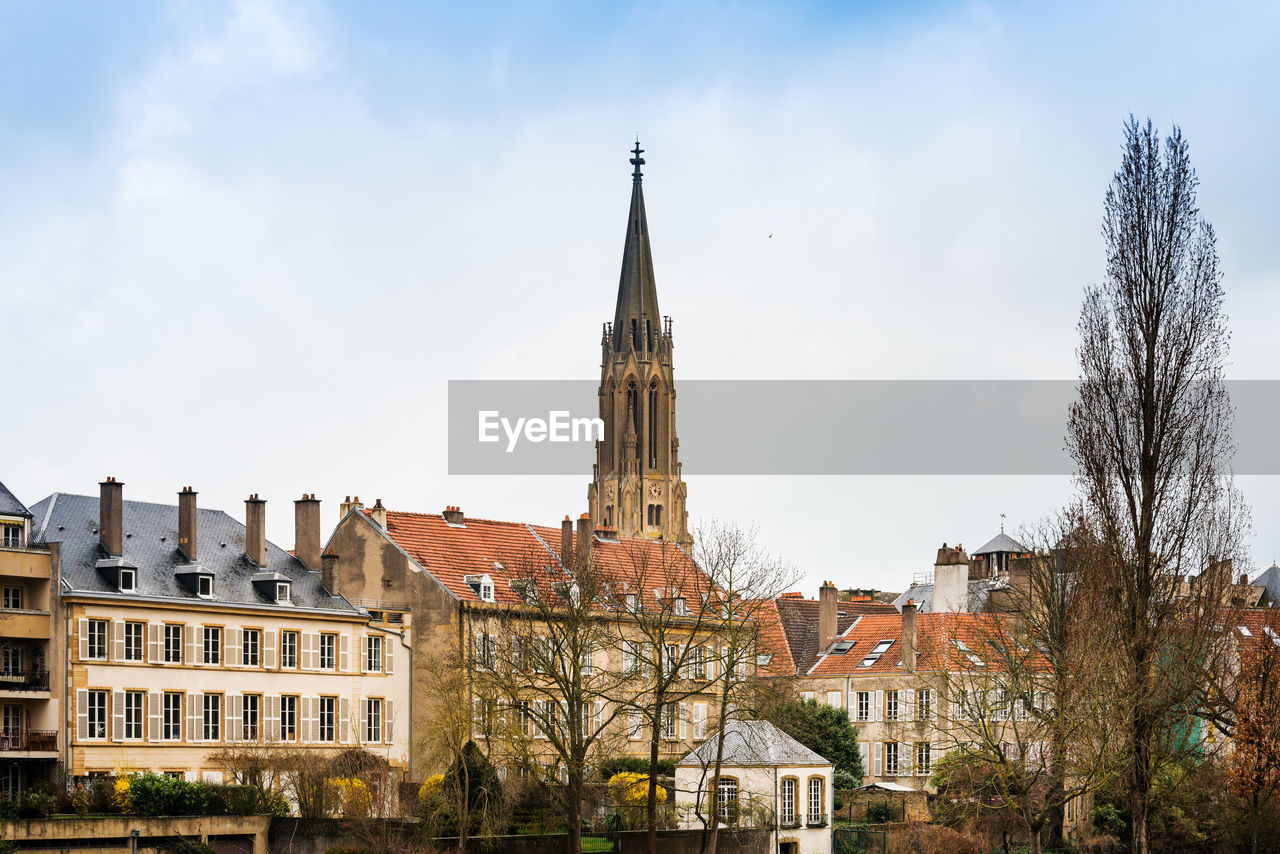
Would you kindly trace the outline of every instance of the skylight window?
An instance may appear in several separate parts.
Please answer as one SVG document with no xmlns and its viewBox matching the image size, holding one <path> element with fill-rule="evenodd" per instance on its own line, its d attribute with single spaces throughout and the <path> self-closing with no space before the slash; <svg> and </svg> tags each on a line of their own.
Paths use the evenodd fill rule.
<svg viewBox="0 0 1280 854">
<path fill-rule="evenodd" d="M 1276 632 L 1269 626 L 1264 626 L 1263 630 L 1268 637 L 1278 646 L 1280 646 L 1280 636 L 1277 636 Z"/>
<path fill-rule="evenodd" d="M 970 663 L 977 667 L 986 667 L 985 662 L 968 648 L 964 641 L 960 640 L 952 641 L 957 649 L 966 656 Z"/>
<path fill-rule="evenodd" d="M 838 641 L 832 649 L 831 654 L 840 655 L 846 654 L 854 645 L 854 641 Z"/>
<path fill-rule="evenodd" d="M 870 667 L 877 662 L 880 658 L 893 644 L 893 639 L 885 639 L 876 643 L 872 649 L 861 661 L 858 666 L 861 667 Z"/>
<path fill-rule="evenodd" d="M 1252 632 L 1245 626 L 1242 625 L 1237 628 L 1244 637 L 1253 637 Z"/>
</svg>

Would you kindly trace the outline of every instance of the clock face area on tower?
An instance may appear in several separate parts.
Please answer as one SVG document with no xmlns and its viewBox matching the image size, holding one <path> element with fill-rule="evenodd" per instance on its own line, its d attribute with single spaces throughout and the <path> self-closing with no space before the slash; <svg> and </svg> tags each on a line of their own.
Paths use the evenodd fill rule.
<svg viewBox="0 0 1280 854">
<path fill-rule="evenodd" d="M 604 438 L 597 443 L 597 457 L 588 493 L 589 511 L 594 525 L 616 530 L 619 535 L 659 538 L 688 543 L 685 485 L 681 478 L 675 417 L 671 320 L 660 315 L 642 184 L 643 151 L 637 142 L 632 152 L 632 191 L 614 319 L 604 327 L 598 413 L 604 424 Z"/>
</svg>

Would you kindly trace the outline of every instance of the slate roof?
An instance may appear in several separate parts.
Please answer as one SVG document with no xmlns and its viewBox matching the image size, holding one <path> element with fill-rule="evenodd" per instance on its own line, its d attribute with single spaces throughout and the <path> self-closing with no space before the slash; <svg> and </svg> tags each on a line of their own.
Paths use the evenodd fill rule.
<svg viewBox="0 0 1280 854">
<path fill-rule="evenodd" d="M 968 581 L 967 611 L 972 614 L 985 610 L 987 602 L 992 591 L 1002 586 L 1005 582 L 1000 580 L 985 578 Z M 908 600 L 915 602 L 919 613 L 928 613 L 933 611 L 934 584 L 917 584 L 910 587 L 896 598 L 892 604 L 898 612 Z"/>
<path fill-rule="evenodd" d="M 1267 600 L 1271 602 L 1280 602 L 1280 565 L 1274 564 L 1262 572 L 1258 577 L 1253 580 L 1252 585 L 1264 588 L 1266 592 Z"/>
<path fill-rule="evenodd" d="M 781 640 L 785 641 L 787 655 L 794 663 L 796 669 L 793 674 L 806 673 L 825 650 L 819 649 L 819 600 L 786 597 L 774 601 L 783 631 Z M 895 614 L 899 612 L 892 604 L 868 601 L 838 601 L 837 606 L 837 636 L 845 631 L 860 616 L 867 614 Z M 762 644 L 766 644 L 776 655 L 777 635 L 762 635 Z"/>
<path fill-rule="evenodd" d="M 722 766 L 749 766 L 832 765 L 832 763 L 779 729 L 769 721 L 753 720 L 732 720 L 725 727 L 725 739 Z M 707 767 L 714 764 L 717 740 L 717 734 L 710 734 L 708 740 L 677 763 L 681 767 Z"/>
<path fill-rule="evenodd" d="M 215 597 L 211 600 L 202 600 L 175 576 L 175 570 L 193 566 L 177 547 L 178 506 L 125 500 L 123 504 L 123 559 L 137 566 L 137 591 L 133 594 L 123 594 L 95 567 L 98 560 L 106 556 L 98 541 L 99 497 L 55 493 L 34 506 L 34 541 L 42 543 L 61 542 L 61 576 L 66 592 L 110 593 L 125 598 L 148 597 L 227 604 L 267 605 L 284 609 L 320 609 L 356 615 L 360 612 L 343 597 L 330 594 L 321 583 L 320 574 L 310 572 L 298 559 L 269 541 L 266 545 L 266 571 L 282 574 L 291 582 L 291 604 L 277 604 L 252 585 L 251 576 L 261 570 L 245 556 L 245 530 L 243 524 L 222 511 L 202 508 L 197 509 L 197 563 L 215 575 Z"/>
<path fill-rule="evenodd" d="M 27 507 L 23 505 L 3 483 L 0 483 L 0 515 L 9 516 L 16 516 L 30 518 L 32 514 Z"/>
<path fill-rule="evenodd" d="M 494 602 L 510 604 L 522 602 L 522 593 L 512 586 L 512 579 L 522 580 L 545 568 L 548 583 L 565 578 L 559 559 L 561 528 L 468 517 L 459 525 L 446 522 L 442 513 L 429 514 L 387 510 L 384 533 L 412 559 L 459 600 L 481 602 L 478 592 L 464 580 L 469 575 L 488 574 L 494 582 Z M 674 542 L 644 538 L 604 538 L 593 534 L 593 560 L 597 570 L 620 598 L 629 592 L 637 593 L 638 603 L 647 608 L 656 608 L 655 591 L 678 590 L 692 608 L 711 583 L 682 548 Z M 371 518 L 371 511 L 364 509 L 365 518 Z"/>
<path fill-rule="evenodd" d="M 975 556 L 987 554 L 1007 552 L 1014 553 L 1023 553 L 1029 551 L 1025 547 L 1007 535 L 1002 531 L 982 547 L 971 553 Z"/>
</svg>

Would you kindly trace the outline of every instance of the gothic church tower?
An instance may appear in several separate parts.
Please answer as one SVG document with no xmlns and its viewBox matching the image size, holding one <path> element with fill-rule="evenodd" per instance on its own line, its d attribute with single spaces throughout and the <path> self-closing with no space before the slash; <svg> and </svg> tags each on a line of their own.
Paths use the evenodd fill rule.
<svg viewBox="0 0 1280 854">
<path fill-rule="evenodd" d="M 691 541 L 687 530 L 686 487 L 682 480 L 675 423 L 675 393 L 673 381 L 671 321 L 659 312 L 642 186 L 643 151 L 637 143 L 630 163 L 634 166 L 631 202 L 614 321 L 603 328 L 601 382 L 598 391 L 600 416 L 605 426 L 603 440 L 597 442 L 597 459 L 587 497 L 593 524 L 615 527 L 622 536 L 662 537 L 684 543 Z"/>
</svg>

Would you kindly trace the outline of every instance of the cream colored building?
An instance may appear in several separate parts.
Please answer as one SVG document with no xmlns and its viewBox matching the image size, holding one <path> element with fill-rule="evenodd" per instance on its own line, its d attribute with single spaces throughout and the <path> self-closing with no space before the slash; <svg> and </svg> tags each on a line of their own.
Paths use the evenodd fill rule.
<svg viewBox="0 0 1280 854">
<path fill-rule="evenodd" d="M 294 504 L 298 538 L 294 556 L 265 539 L 265 502 L 254 495 L 247 501 L 245 526 L 220 511 L 197 509 L 195 491 L 181 491 L 178 506 L 124 501 L 122 484 L 108 478 L 97 498 L 56 493 L 33 507 L 36 541 L 60 545 L 61 605 L 67 633 L 63 764 L 73 777 L 147 770 L 218 780 L 227 769 L 211 757 L 218 752 L 273 742 L 325 754 L 349 747 L 367 748 L 402 769 L 407 765 L 410 655 L 409 625 L 380 622 L 321 585 L 318 502 L 307 495 Z"/>
</svg>

